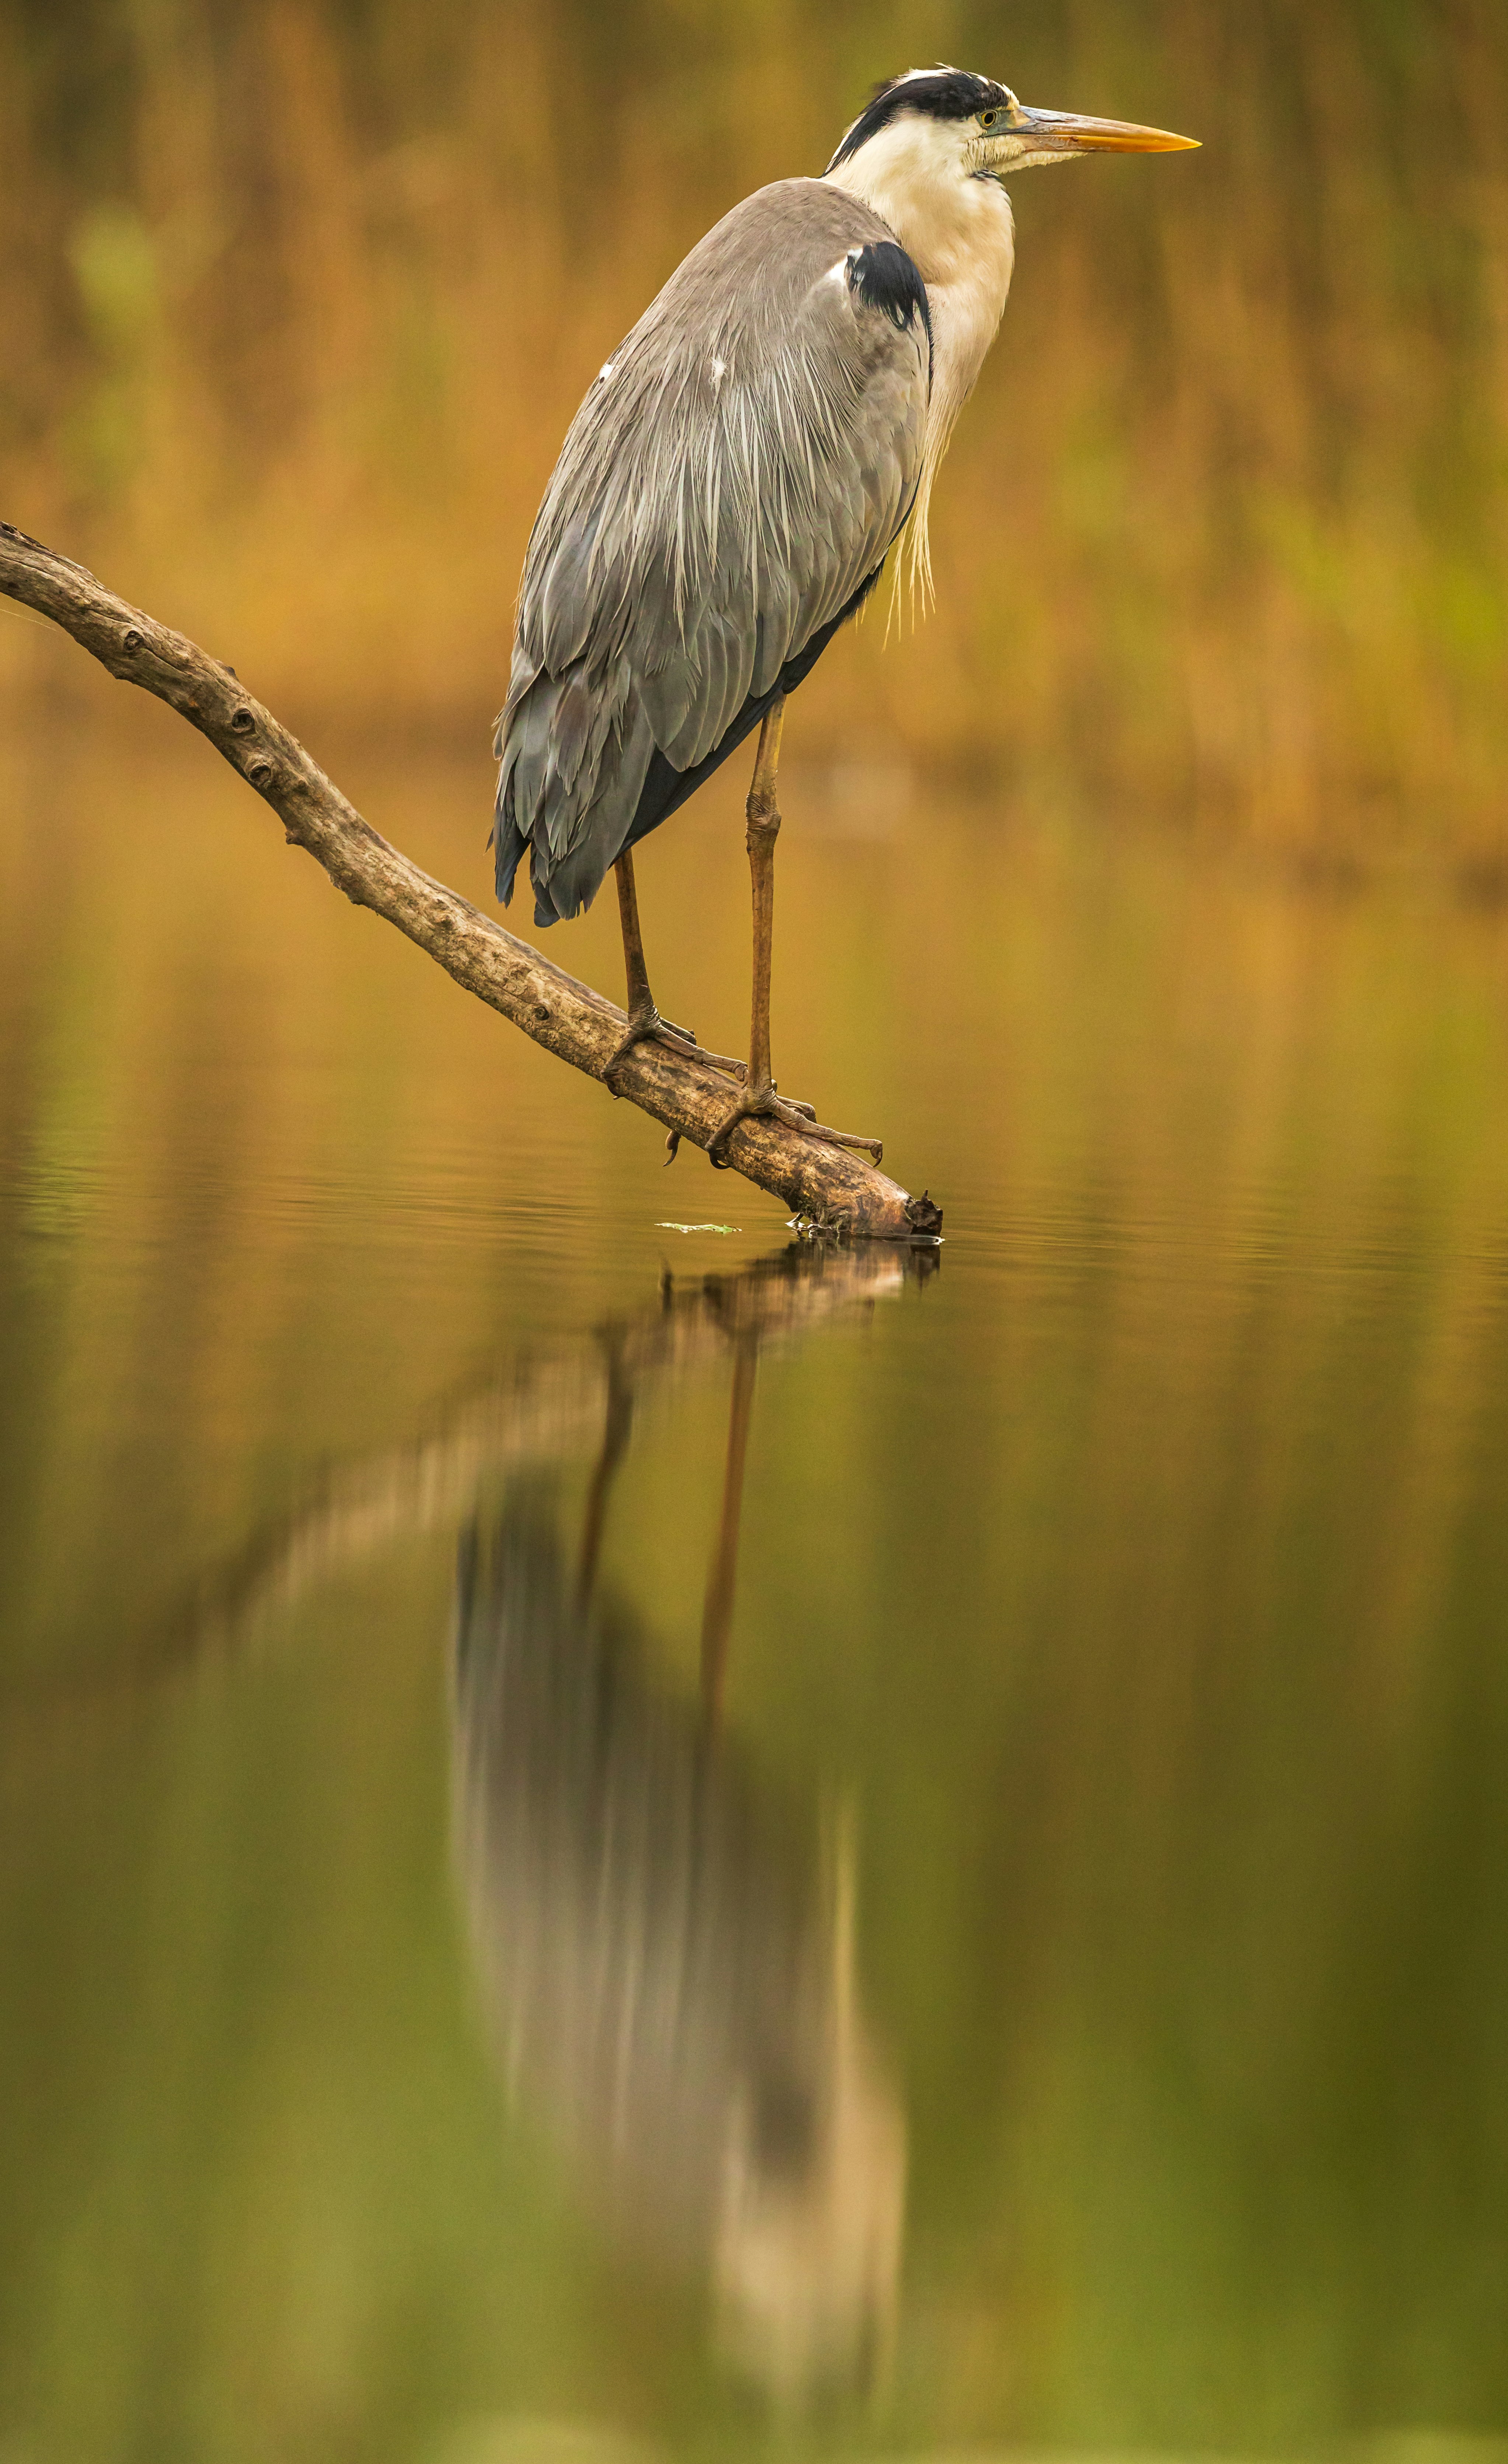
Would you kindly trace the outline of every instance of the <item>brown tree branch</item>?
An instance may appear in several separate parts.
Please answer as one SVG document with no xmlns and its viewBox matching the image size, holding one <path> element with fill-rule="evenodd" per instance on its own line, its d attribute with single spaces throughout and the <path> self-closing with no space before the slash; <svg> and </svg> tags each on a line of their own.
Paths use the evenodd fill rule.
<svg viewBox="0 0 1508 2464">
<path fill-rule="evenodd" d="M 191 642 L 113 595 L 87 570 L 0 521 L 0 592 L 53 620 L 116 677 L 152 693 L 195 726 L 279 816 L 289 843 L 305 848 L 351 900 L 386 918 L 463 985 L 559 1058 L 600 1081 L 625 1026 L 624 1013 L 417 868 L 366 823 L 292 735 L 221 665 Z M 803 1135 L 778 1120 L 748 1119 L 733 1131 L 728 1153 L 734 1168 L 804 1220 L 858 1237 L 908 1240 L 936 1234 L 942 1216 L 925 1193 L 915 1199 L 860 1155 Z M 657 1043 L 645 1043 L 626 1055 L 615 1073 L 616 1089 L 687 1141 L 705 1149 L 729 1108 L 733 1091 L 727 1077 Z"/>
</svg>

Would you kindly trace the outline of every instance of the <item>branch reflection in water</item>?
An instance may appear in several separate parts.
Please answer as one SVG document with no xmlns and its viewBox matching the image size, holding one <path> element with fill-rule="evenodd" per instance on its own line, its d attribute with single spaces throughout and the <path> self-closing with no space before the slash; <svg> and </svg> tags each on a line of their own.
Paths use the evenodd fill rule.
<svg viewBox="0 0 1508 2464">
<path fill-rule="evenodd" d="M 548 2121 L 589 2201 L 638 2252 L 709 2271 L 723 2353 L 783 2406 L 878 2374 L 890 2340 L 902 2253 L 906 2154 L 904 2113 L 863 2014 L 854 1960 L 854 1859 L 843 1823 L 787 1804 L 757 1778 L 726 1728 L 723 1706 L 745 1459 L 760 1345 L 802 1316 L 801 1296 L 851 1303 L 900 1284 L 901 1267 L 848 1254 L 813 1261 L 795 1252 L 742 1278 L 709 1279 L 698 1298 L 733 1357 L 726 1472 L 707 1586 L 699 1698 L 679 1695 L 655 1675 L 649 1639 L 627 1608 L 602 1592 L 598 1564 L 615 1480 L 628 1441 L 635 1393 L 622 1340 L 612 1349 L 601 1441 L 574 1565 L 560 1544 L 555 1479 L 518 1474 L 495 1515 L 476 1520 L 461 1546 L 454 1661 L 456 1850 L 485 2003 L 514 2098 Z"/>
</svg>

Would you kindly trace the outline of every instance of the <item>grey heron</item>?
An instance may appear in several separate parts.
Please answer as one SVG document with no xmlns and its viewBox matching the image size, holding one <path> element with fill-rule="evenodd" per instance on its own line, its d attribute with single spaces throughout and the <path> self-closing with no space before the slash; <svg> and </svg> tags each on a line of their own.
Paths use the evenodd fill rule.
<svg viewBox="0 0 1508 2464">
<path fill-rule="evenodd" d="M 885 556 L 904 530 L 912 586 L 929 588 L 928 511 L 938 466 L 1003 314 L 1014 267 L 1014 222 L 1004 181 L 1016 171 L 1095 151 L 1172 151 L 1197 143 L 1163 130 L 1023 106 L 1009 88 L 982 76 L 938 67 L 886 82 L 845 133 L 822 177 L 781 180 L 741 202 L 692 250 L 598 375 L 569 429 L 527 546 L 508 696 L 496 727 L 495 886 L 506 906 L 526 846 L 539 925 L 577 915 L 615 867 L 626 974 L 627 1027 L 604 1075 L 642 1039 L 660 1038 L 744 1079 L 708 1151 L 719 1165 L 739 1119 L 774 1113 L 817 1136 L 881 1154 L 879 1142 L 830 1130 L 777 1093 L 771 1064 L 770 1009 L 777 760 L 785 701 L 874 586 Z M 747 1065 L 706 1052 L 655 1008 L 645 958 L 631 854 L 757 726 L 760 737 L 746 816 L 754 907 L 753 1022 Z"/>
</svg>

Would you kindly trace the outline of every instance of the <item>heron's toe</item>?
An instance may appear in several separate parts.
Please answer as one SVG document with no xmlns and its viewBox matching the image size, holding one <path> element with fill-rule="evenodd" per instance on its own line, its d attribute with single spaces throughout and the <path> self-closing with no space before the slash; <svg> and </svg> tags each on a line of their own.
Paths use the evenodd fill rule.
<svg viewBox="0 0 1508 2464">
<path fill-rule="evenodd" d="M 728 1143 L 732 1132 L 741 1120 L 754 1117 L 776 1118 L 803 1133 L 839 1146 L 867 1152 L 878 1165 L 883 1159 L 883 1141 L 865 1136 L 841 1132 L 817 1120 L 814 1106 L 778 1096 L 773 1084 L 761 1089 L 746 1090 L 718 1126 L 705 1151 L 715 1169 L 729 1168 Z"/>
<path fill-rule="evenodd" d="M 747 1086 L 714 1132 L 705 1150 L 714 1169 L 729 1169 L 728 1143 L 733 1130 L 745 1119 L 775 1115 L 780 1109 L 773 1085 L 751 1089 Z"/>
<path fill-rule="evenodd" d="M 877 1165 L 883 1160 L 883 1141 L 867 1136 L 841 1132 L 817 1120 L 815 1107 L 795 1100 L 776 1098 L 772 1108 L 776 1115 L 806 1134 L 839 1146 L 867 1152 Z"/>
<path fill-rule="evenodd" d="M 663 1018 L 651 1005 L 646 1011 L 629 1015 L 623 1037 L 601 1070 L 602 1081 L 614 1093 L 613 1079 L 625 1057 L 640 1044 L 653 1040 L 663 1043 L 667 1050 L 734 1076 L 742 1076 L 745 1066 L 741 1061 L 700 1046 L 691 1031 Z"/>
<path fill-rule="evenodd" d="M 611 1089 L 614 1076 L 628 1054 L 641 1044 L 652 1040 L 663 1040 L 673 1048 L 694 1046 L 694 1038 L 688 1032 L 662 1019 L 651 1006 L 645 1013 L 629 1014 L 623 1034 L 602 1071 L 602 1079 Z"/>
</svg>

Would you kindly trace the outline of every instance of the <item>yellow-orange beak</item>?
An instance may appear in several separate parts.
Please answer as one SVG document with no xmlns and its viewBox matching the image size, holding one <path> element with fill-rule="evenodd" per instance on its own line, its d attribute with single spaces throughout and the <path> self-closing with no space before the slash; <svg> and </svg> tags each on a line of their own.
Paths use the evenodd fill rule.
<svg viewBox="0 0 1508 2464">
<path fill-rule="evenodd" d="M 1012 122 L 1013 132 L 1028 137 L 1044 151 L 1109 150 L 1130 152 L 1158 152 L 1198 148 L 1200 141 L 1163 130 L 1136 124 L 1017 105 L 1019 117 Z"/>
</svg>

